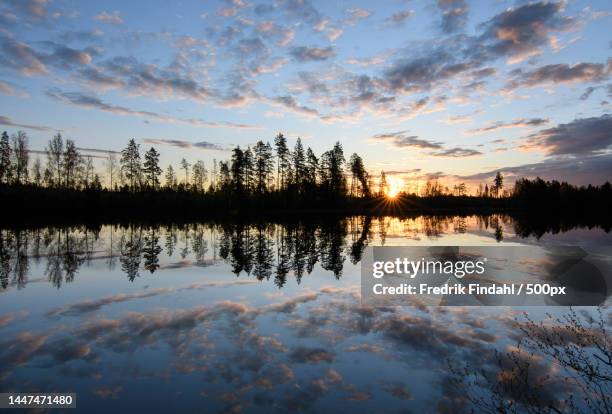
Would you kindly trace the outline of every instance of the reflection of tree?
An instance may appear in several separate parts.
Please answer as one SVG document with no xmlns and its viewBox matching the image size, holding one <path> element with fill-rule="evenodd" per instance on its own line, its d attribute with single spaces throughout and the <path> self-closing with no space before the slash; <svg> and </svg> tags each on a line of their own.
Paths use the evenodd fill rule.
<svg viewBox="0 0 612 414">
<path fill-rule="evenodd" d="M 254 275 L 259 281 L 264 279 L 269 280 L 272 274 L 273 256 L 273 252 L 271 240 L 266 233 L 266 225 L 262 223 L 257 223 L 255 230 L 254 252 L 255 250 L 254 260 L 255 262 L 253 272 Z"/>
<path fill-rule="evenodd" d="M 353 242 L 350 253 L 352 263 L 356 264 L 360 262 L 370 234 L 371 221 L 371 217 L 367 216 L 362 218 L 358 218 L 361 223 L 361 231 L 358 238 L 355 241 L 355 235 L 358 231 L 358 226 L 353 233 Z"/>
<path fill-rule="evenodd" d="M 571 412 L 612 413 L 612 339 L 606 329 L 606 317 L 600 307 L 597 318 L 584 311 L 579 314 L 573 310 L 561 317 L 538 323 L 526 316 L 526 322 L 517 324 L 523 336 L 517 347 L 503 353 L 497 352 L 495 361 L 490 368 L 479 368 L 467 367 L 460 369 L 451 366 L 453 380 L 476 411 L 494 413 L 550 413 Z"/>
<path fill-rule="evenodd" d="M 224 222 L 220 224 L 201 223 L 160 225 L 143 227 L 136 224 L 128 226 L 115 225 L 105 230 L 101 241 L 99 227 L 76 226 L 39 228 L 34 230 L 0 230 L 0 288 L 6 288 L 11 284 L 23 287 L 26 283 L 32 261 L 46 260 L 44 274 L 54 286 L 59 287 L 73 280 L 80 267 L 98 259 L 108 260 L 109 270 L 113 270 L 114 257 L 119 257 L 121 269 L 133 281 L 139 274 L 140 264 L 151 273 L 160 269 L 160 253 L 164 250 L 169 258 L 177 251 L 185 260 L 190 254 L 197 265 L 206 265 L 209 254 L 214 262 L 219 258 L 229 263 L 234 274 L 253 274 L 258 280 L 271 279 L 279 287 L 285 286 L 290 275 L 299 284 L 303 277 L 312 273 L 317 264 L 337 277 L 341 276 L 347 256 L 354 265 L 362 259 L 363 252 L 376 231 L 381 243 L 385 239 L 395 237 L 417 237 L 423 233 L 434 238 L 451 229 L 461 233 L 474 219 L 480 228 L 499 241 L 504 237 L 503 230 L 514 227 L 528 235 L 536 225 L 519 218 L 515 221 L 502 214 L 461 218 L 449 216 L 417 216 L 399 219 L 388 217 L 355 217 L 323 220 L 319 217 L 280 223 L 262 222 Z"/>
<path fill-rule="evenodd" d="M 332 271 L 336 278 L 340 277 L 342 273 L 343 265 L 345 258 L 343 253 L 343 249 L 346 237 L 346 223 L 343 221 L 339 221 L 322 226 L 319 233 L 319 246 L 321 262 L 321 267 L 326 270 Z"/>
<path fill-rule="evenodd" d="M 159 259 L 158 257 L 162 250 L 158 243 L 159 241 L 159 237 L 156 232 L 156 227 L 151 227 L 147 232 L 144 238 L 144 246 L 142 250 L 143 254 L 144 262 L 144 268 L 150 272 L 150 273 L 154 273 L 159 267 Z"/>
<path fill-rule="evenodd" d="M 122 245 L 120 261 L 122 271 L 127 275 L 129 280 L 132 281 L 139 276 L 139 269 L 141 260 L 142 246 L 142 230 L 140 227 L 135 231 L 133 226 L 130 226 L 129 231 L 129 239 Z"/>
</svg>

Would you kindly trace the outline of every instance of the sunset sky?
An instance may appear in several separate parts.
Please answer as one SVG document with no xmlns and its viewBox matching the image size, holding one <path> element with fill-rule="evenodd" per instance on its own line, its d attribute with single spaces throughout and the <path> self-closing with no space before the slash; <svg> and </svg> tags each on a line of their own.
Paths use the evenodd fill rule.
<svg viewBox="0 0 612 414">
<path fill-rule="evenodd" d="M 191 163 L 201 158 L 207 164 L 230 157 L 229 147 L 251 145 L 260 139 L 271 142 L 278 132 L 285 133 L 291 147 L 299 135 L 318 155 L 340 140 L 347 156 L 358 151 L 374 175 L 383 169 L 414 184 L 430 177 L 473 183 L 487 180 L 499 169 L 511 175 L 551 177 L 579 184 L 612 181 L 612 81 L 612 4 L 609 0 L 552 2 L 440 0 L 436 1 L 318 2 L 305 0 L 251 1 L 127 1 L 1 0 L 0 9 L 0 128 L 12 133 L 21 128 L 28 133 L 32 150 L 42 150 L 57 130 L 82 148 L 119 150 L 133 137 L 145 151 L 153 143 L 162 154 L 162 167 L 186 157 Z"/>
</svg>

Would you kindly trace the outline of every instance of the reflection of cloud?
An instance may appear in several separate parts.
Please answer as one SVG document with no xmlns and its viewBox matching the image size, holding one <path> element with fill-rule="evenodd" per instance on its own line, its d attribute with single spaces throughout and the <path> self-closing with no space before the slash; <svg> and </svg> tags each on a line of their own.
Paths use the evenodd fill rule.
<svg viewBox="0 0 612 414">
<path fill-rule="evenodd" d="M 293 350 L 290 354 L 290 358 L 292 362 L 297 363 L 316 363 L 325 362 L 330 363 L 334 361 L 335 357 L 334 353 L 322 348 L 312 348 L 304 347 L 300 346 L 293 349 Z"/>
</svg>

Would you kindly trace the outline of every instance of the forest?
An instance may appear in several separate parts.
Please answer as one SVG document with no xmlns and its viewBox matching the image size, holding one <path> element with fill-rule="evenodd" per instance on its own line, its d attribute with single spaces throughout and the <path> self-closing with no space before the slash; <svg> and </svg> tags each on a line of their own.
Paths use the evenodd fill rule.
<svg viewBox="0 0 612 414">
<path fill-rule="evenodd" d="M 178 166 L 168 165 L 164 170 L 160 164 L 160 154 L 153 146 L 143 152 L 133 138 L 121 152 L 96 150 L 99 155 L 85 155 L 72 139 L 64 139 L 59 132 L 51 138 L 43 151 L 30 150 L 26 132 L 18 131 L 10 137 L 5 131 L 0 139 L 0 197 L 5 210 L 12 213 L 4 217 L 26 216 L 35 221 L 46 217 L 60 220 L 77 218 L 126 219 L 145 217 L 160 219 L 193 218 L 205 216 L 323 212 L 338 214 L 369 214 L 380 215 L 435 211 L 474 213 L 545 210 L 555 205 L 555 213 L 566 211 L 573 215 L 587 210 L 597 216 L 612 207 L 612 187 L 609 182 L 599 186 L 576 186 L 563 182 L 524 178 L 517 179 L 512 188 L 506 188 L 503 174 L 499 170 L 491 183 L 482 183 L 471 194 L 465 183 L 455 184 L 450 188 L 437 180 L 428 180 L 418 194 L 391 188 L 384 170 L 377 177 L 367 171 L 363 158 L 354 152 L 347 160 L 340 142 L 318 156 L 298 138 L 293 149 L 289 148 L 286 137 L 279 132 L 271 144 L 260 140 L 254 146 L 233 148 L 230 160 L 214 161 L 210 169 L 200 160 L 190 163 L 184 157 Z M 102 168 L 94 166 L 94 157 L 102 161 Z M 40 154 L 45 158 L 44 166 Z"/>
</svg>

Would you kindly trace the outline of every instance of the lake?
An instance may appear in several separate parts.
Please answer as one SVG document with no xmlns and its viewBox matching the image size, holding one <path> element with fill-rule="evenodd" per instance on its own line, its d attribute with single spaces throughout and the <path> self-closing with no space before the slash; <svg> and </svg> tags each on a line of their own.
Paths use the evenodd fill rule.
<svg viewBox="0 0 612 414">
<path fill-rule="evenodd" d="M 408 218 L 368 217 L 276 223 L 213 222 L 155 225 L 114 225 L 0 229 L 0 392 L 76 392 L 78 411 L 90 413 L 149 411 L 182 412 L 329 412 L 339 410 L 354 412 L 458 412 L 471 406 L 453 380 L 453 363 L 478 367 L 491 362 L 495 354 L 515 346 L 520 335 L 516 322 L 526 310 L 536 322 L 545 318 L 545 313 L 562 314 L 568 308 L 454 307 L 437 306 L 372 308 L 360 305 L 360 263 L 365 246 L 442 245 L 498 245 L 502 244 L 612 246 L 610 229 L 562 224 L 541 227 L 502 215 L 456 217 L 424 216 Z"/>
</svg>

